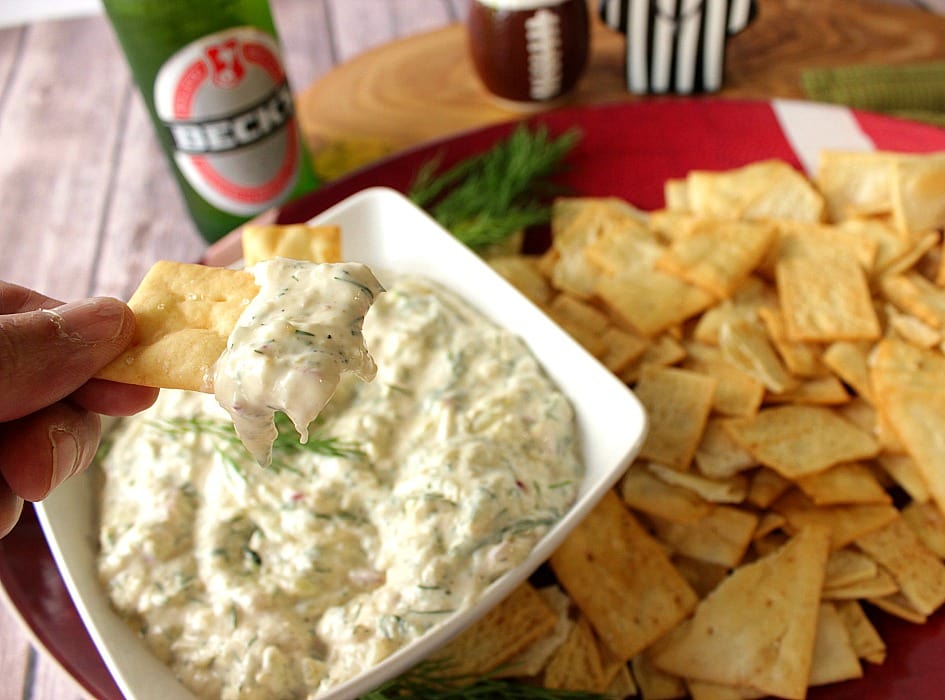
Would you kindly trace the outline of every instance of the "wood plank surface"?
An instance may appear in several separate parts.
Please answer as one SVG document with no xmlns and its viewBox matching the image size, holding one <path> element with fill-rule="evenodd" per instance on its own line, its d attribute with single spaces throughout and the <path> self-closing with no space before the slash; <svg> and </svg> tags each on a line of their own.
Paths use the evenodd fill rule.
<svg viewBox="0 0 945 700">
<path fill-rule="evenodd" d="M 93 292 L 103 294 L 127 299 L 156 259 L 193 261 L 199 259 L 205 245 L 192 223 L 163 154 L 158 146 L 142 98 L 130 89 L 126 91 L 126 106 L 122 122 L 121 137 L 112 166 L 115 185 L 112 189 L 102 225 L 101 246 L 94 262 Z"/>
<path fill-rule="evenodd" d="M 277 0 L 273 5 L 274 17 L 282 42 L 287 73 L 292 87 L 296 91 L 312 83 L 330 70 L 338 61 L 333 43 L 333 38 L 329 22 L 328 5 L 322 0 Z"/>
<path fill-rule="evenodd" d="M 35 652 L 31 647 L 21 629 L 19 621 L 12 610 L 7 607 L 6 601 L 0 598 L 0 641 L 0 669 L 3 673 L 4 687 L 19 690 L 28 688 L 27 681 L 35 656 Z M 10 697 L 22 697 L 22 693 L 18 693 Z"/>
<path fill-rule="evenodd" d="M 4 220 L 4 253 L 0 258 L 0 278 L 22 284 L 34 285 L 59 298 L 75 298 L 91 292 L 91 260 L 94 260 L 107 193 L 103 178 L 119 136 L 118 122 L 124 90 L 115 87 L 113 55 L 101 49 L 114 41 L 106 24 L 98 18 L 39 23 L 25 30 L 23 49 L 4 93 L 2 123 L 4 147 L 0 167 L 0 212 L 16 212 L 16 218 Z"/>
<path fill-rule="evenodd" d="M 0 29 L 0 99 L 7 94 L 7 88 L 11 75 L 12 69 L 17 57 L 22 49 L 22 40 L 25 30 L 19 27 Z M 2 113 L 2 102 L 0 102 L 0 113 Z"/>
<path fill-rule="evenodd" d="M 800 77 L 803 70 L 810 68 L 876 63 L 899 64 L 945 59 L 945 16 L 918 11 L 913 8 L 879 0 L 844 0 L 840 2 L 816 3 L 805 0 L 761 0 L 757 22 L 731 40 L 724 94 L 734 97 L 759 97 L 765 95 L 804 97 Z"/>
<path fill-rule="evenodd" d="M 48 699 L 53 700 L 81 700 L 87 696 L 84 690 L 54 661 L 40 651 L 34 650 L 35 663 L 30 685 L 30 695 L 26 696 L 32 700 Z"/>
<path fill-rule="evenodd" d="M 310 142 L 317 144 L 351 137 L 383 142 L 399 148 L 462 130 L 518 117 L 520 113 L 494 102 L 476 79 L 465 46 L 464 26 L 455 23 L 447 28 L 388 44 L 365 53 L 332 72 L 300 95 L 300 109 L 305 118 L 301 126 Z M 879 62 L 897 64 L 945 58 L 945 18 L 881 0 L 847 0 L 821 3 L 808 0 L 760 0 L 757 19 L 745 30 L 731 38 L 727 53 L 724 88 L 720 96 L 749 98 L 804 97 L 799 75 L 807 68 Z M 570 102 L 587 103 L 640 99 L 626 91 L 624 82 L 625 46 L 623 36 L 594 19 L 590 66 Z"/>
<path fill-rule="evenodd" d="M 392 39 L 401 36 L 414 34 L 439 28 L 457 19 L 453 13 L 453 9 L 448 3 L 441 0 L 433 5 L 427 0 L 402 0 L 392 5 L 394 35 Z"/>
</svg>

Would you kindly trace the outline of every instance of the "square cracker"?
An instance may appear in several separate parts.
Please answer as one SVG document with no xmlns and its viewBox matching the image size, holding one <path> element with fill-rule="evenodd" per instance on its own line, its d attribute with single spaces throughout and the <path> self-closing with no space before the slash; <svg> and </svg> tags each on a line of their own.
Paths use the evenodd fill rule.
<svg viewBox="0 0 945 700">
<path fill-rule="evenodd" d="M 945 330 L 945 288 L 927 279 L 920 274 L 914 272 L 901 275 L 886 275 L 880 281 L 880 287 L 884 296 L 900 309 L 922 321 L 934 329 Z"/>
<path fill-rule="evenodd" d="M 776 236 L 776 229 L 768 223 L 730 221 L 706 219 L 695 219 L 690 222 L 689 234 L 673 241 L 668 250 L 657 262 L 657 267 L 673 274 L 688 282 L 704 289 L 720 299 L 731 297 L 761 261 Z"/>
<path fill-rule="evenodd" d="M 636 393 L 650 416 L 650 428 L 640 452 L 640 457 L 654 460 L 680 470 L 688 469 L 701 439 L 710 413 L 718 379 L 687 370 L 648 366 L 643 369 L 640 380 L 636 386 Z"/>
<path fill-rule="evenodd" d="M 749 221 L 767 219 L 778 219 L 816 222 L 823 219 L 825 206 L 823 197 L 806 177 L 783 161 L 772 159 L 751 163 L 742 167 L 721 172 L 691 171 L 687 176 L 687 187 L 688 199 L 692 212 L 698 215 Z"/>
<path fill-rule="evenodd" d="M 941 559 L 945 559 L 945 515 L 932 501 L 922 502 L 912 501 L 900 511 L 903 519 L 912 529 L 927 548 L 933 552 Z"/>
<path fill-rule="evenodd" d="M 751 416 L 758 412 L 765 395 L 765 387 L 759 380 L 740 369 L 725 359 L 718 348 L 695 341 L 691 341 L 685 345 L 687 355 L 682 366 L 685 369 L 715 378 L 717 382 L 712 405 L 713 411 L 720 414 L 734 416 Z"/>
<path fill-rule="evenodd" d="M 525 649 L 498 668 L 491 671 L 490 675 L 496 678 L 532 678 L 538 676 L 568 637 L 576 623 L 571 616 L 571 601 L 565 592 L 555 584 L 537 589 L 537 593 L 554 612 L 557 617 L 554 627 L 531 643 Z"/>
<path fill-rule="evenodd" d="M 942 388 L 945 384 L 945 358 L 940 353 L 918 348 L 899 340 L 883 340 L 877 346 L 871 357 L 871 379 L 880 414 L 886 417 L 914 461 L 925 481 L 930 494 L 939 507 L 945 510 L 945 393 Z"/>
<path fill-rule="evenodd" d="M 728 419 L 722 424 L 732 437 L 762 463 L 790 479 L 822 471 L 836 464 L 874 457 L 879 451 L 880 447 L 871 435 L 861 430 L 830 409 L 822 406 L 786 405 L 762 410 L 754 417 Z"/>
<path fill-rule="evenodd" d="M 839 549 L 848 545 L 860 538 L 887 525 L 899 517 L 898 512 L 892 504 L 846 504 L 827 506 L 817 506 L 798 489 L 792 489 L 773 502 L 769 508 L 784 517 L 786 521 L 785 529 L 789 532 L 796 532 L 808 526 L 826 526 L 830 532 L 832 549 Z"/>
<path fill-rule="evenodd" d="M 619 485 L 620 494 L 628 505 L 646 515 L 656 516 L 668 521 L 677 522 L 690 522 L 699 521 L 711 511 L 712 505 L 693 492 L 680 486 L 667 483 L 659 478 L 642 462 L 635 462 L 627 471 Z"/>
<path fill-rule="evenodd" d="M 601 650 L 587 617 L 580 616 L 565 641 L 556 651 L 545 668 L 542 685 L 547 688 L 589 692 L 602 692 L 609 684 L 611 679 L 606 674 L 601 654 Z M 615 672 L 616 668 L 608 669 Z"/>
<path fill-rule="evenodd" d="M 723 505 L 713 507 L 710 513 L 698 521 L 686 523 L 675 523 L 654 517 L 650 518 L 656 538 L 676 554 L 683 555 L 690 558 L 731 568 L 740 565 L 758 524 L 758 516 L 747 510 Z"/>
<path fill-rule="evenodd" d="M 612 277 L 598 275 L 595 292 L 614 315 L 644 335 L 654 336 L 694 316 L 712 305 L 714 297 L 707 291 L 660 270 L 642 266 L 632 271 L 625 271 Z"/>
<path fill-rule="evenodd" d="M 865 217 L 886 214 L 893 210 L 891 201 L 894 154 L 886 152 L 865 152 L 825 150 L 821 152 L 819 165 L 816 177 L 816 184 L 825 198 L 829 220 L 834 223 L 857 217 Z"/>
<path fill-rule="evenodd" d="M 434 659 L 443 663 L 447 675 L 454 677 L 477 676 L 487 674 L 513 659 L 530 645 L 553 629 L 559 617 L 538 591 L 530 583 L 526 582 L 519 586 L 497 606 L 455 638 L 434 655 Z"/>
<path fill-rule="evenodd" d="M 558 580 L 590 622 L 601 640 L 620 659 L 628 661 L 682 621 L 696 606 L 698 597 L 673 566 L 664 549 L 643 527 L 614 491 L 610 490 L 585 519 L 571 533 L 551 558 L 551 566 Z"/>
<path fill-rule="evenodd" d="M 715 479 L 727 479 L 735 475 L 758 465 L 757 460 L 734 440 L 724 428 L 722 424 L 724 418 L 720 416 L 714 416 L 709 418 L 701 440 L 694 456 L 694 460 L 699 473 L 707 477 Z"/>
<path fill-rule="evenodd" d="M 736 319 L 723 322 L 719 329 L 718 342 L 724 359 L 763 385 L 770 391 L 776 393 L 783 393 L 793 388 L 798 382 L 785 367 L 774 347 L 764 327 L 759 323 Z"/>
<path fill-rule="evenodd" d="M 281 225 L 245 225 L 242 232 L 242 248 L 245 267 L 249 267 L 259 261 L 279 257 L 316 262 L 332 263 L 341 261 L 341 233 L 339 227 L 333 225 L 315 226 L 304 224 Z"/>
<path fill-rule="evenodd" d="M 242 312 L 259 290 L 250 272 L 168 261 L 159 261 L 152 266 L 128 303 L 136 318 L 135 335 L 131 346 L 96 376 L 110 380 L 147 386 L 212 392 L 213 366 L 225 348 L 228 337 Z"/>
<path fill-rule="evenodd" d="M 860 503 L 892 503 L 891 497 L 876 478 L 874 471 L 864 464 L 857 462 L 846 462 L 829 468 L 824 471 L 796 478 L 796 485 L 817 505 L 830 505 Z"/>
<path fill-rule="evenodd" d="M 889 571 L 899 586 L 904 597 L 915 609 L 924 615 L 930 615 L 945 602 L 945 566 L 935 553 L 924 545 L 918 535 L 902 517 L 892 521 L 882 528 L 865 534 L 856 540 L 857 546 Z"/>
<path fill-rule="evenodd" d="M 877 340 L 881 334 L 881 328 L 875 312 L 865 271 L 856 260 L 836 254 L 834 247 L 809 235 L 794 235 L 790 246 L 783 246 L 783 252 L 776 265 L 776 280 L 789 339 L 798 341 L 830 342 L 840 340 Z"/>
<path fill-rule="evenodd" d="M 552 251 L 559 254 L 550 270 L 550 278 L 558 289 L 569 292 L 579 298 L 588 298 L 593 295 L 595 281 L 599 274 L 598 269 L 584 253 L 602 236 L 614 236 L 618 239 L 652 238 L 643 223 L 645 215 L 627 203 L 615 198 L 559 198 L 553 203 L 551 228 L 552 236 Z"/>
<path fill-rule="evenodd" d="M 940 228 L 945 224 L 945 151 L 919 155 L 901 155 L 894 161 L 892 183 L 892 200 L 893 220 L 901 234 L 911 237 L 926 230 Z"/>
<path fill-rule="evenodd" d="M 828 559 L 824 584 L 824 589 L 834 589 L 859 583 L 873 579 L 878 575 L 879 565 L 871 558 L 858 549 L 851 547 L 847 547 L 838 550 L 832 551 Z"/>
</svg>

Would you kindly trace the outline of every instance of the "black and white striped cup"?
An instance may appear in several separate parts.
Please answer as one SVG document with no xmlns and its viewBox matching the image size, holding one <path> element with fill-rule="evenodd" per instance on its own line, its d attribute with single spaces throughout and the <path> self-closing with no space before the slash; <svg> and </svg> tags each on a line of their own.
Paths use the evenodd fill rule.
<svg viewBox="0 0 945 700">
<path fill-rule="evenodd" d="M 626 82 L 629 91 L 639 94 L 714 92 L 722 86 L 725 51 L 728 37 L 744 29 L 753 19 L 755 8 L 754 0 L 601 0 L 600 15 L 605 24 L 626 34 Z"/>
</svg>

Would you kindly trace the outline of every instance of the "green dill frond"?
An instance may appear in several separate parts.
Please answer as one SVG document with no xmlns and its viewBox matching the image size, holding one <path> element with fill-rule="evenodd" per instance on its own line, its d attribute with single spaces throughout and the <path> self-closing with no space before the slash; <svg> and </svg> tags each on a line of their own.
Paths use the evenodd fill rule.
<svg viewBox="0 0 945 700">
<path fill-rule="evenodd" d="M 291 463 L 291 456 L 299 451 L 325 456 L 353 459 L 363 459 L 364 453 L 357 444 L 317 433 L 312 434 L 306 443 L 301 443 L 290 419 L 282 413 L 276 413 L 275 420 L 277 435 L 272 447 L 272 461 L 269 468 L 277 472 L 285 471 L 300 475 L 300 471 Z M 221 458 L 238 476 L 245 479 L 245 465 L 255 463 L 239 438 L 232 423 L 226 420 L 197 416 L 172 418 L 160 421 L 152 421 L 151 425 L 171 436 L 180 436 L 186 434 L 201 434 L 211 438 Z"/>
<path fill-rule="evenodd" d="M 440 173 L 441 157 L 435 157 L 421 167 L 408 193 L 412 201 L 427 211 L 459 240 L 475 250 L 500 242 L 509 236 L 527 228 L 546 223 L 550 220 L 549 196 L 556 191 L 552 179 L 579 138 L 579 131 L 573 130 L 554 138 L 543 125 L 530 130 L 526 125 L 519 125 L 510 135 L 483 153 L 466 159 Z"/>
<path fill-rule="evenodd" d="M 406 674 L 391 681 L 363 696 L 360 700 L 605 700 L 605 695 L 589 692 L 548 689 L 516 681 L 483 677 L 449 675 L 448 665 L 437 661 L 426 661 Z"/>
<path fill-rule="evenodd" d="M 275 424 L 277 431 L 277 436 L 273 444 L 273 461 L 279 456 L 286 455 L 296 452 L 308 452 L 325 456 L 340 457 L 352 459 L 362 459 L 366 456 L 357 443 L 344 441 L 338 438 L 322 435 L 318 433 L 310 434 L 308 441 L 304 444 L 300 442 L 298 435 L 290 419 L 284 413 L 278 412 L 275 416 Z"/>
</svg>

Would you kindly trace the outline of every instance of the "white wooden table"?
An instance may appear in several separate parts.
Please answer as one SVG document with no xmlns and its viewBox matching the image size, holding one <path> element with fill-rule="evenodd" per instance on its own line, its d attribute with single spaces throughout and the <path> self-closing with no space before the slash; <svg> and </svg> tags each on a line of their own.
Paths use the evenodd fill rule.
<svg viewBox="0 0 945 700">
<path fill-rule="evenodd" d="M 27 286 L 63 300 L 101 294 L 127 298 L 147 268 L 157 259 L 197 260 L 206 247 L 190 220 L 155 139 L 140 98 L 107 21 L 101 15 L 0 28 L 0 279 Z M 272 0 L 273 10 L 282 37 L 290 82 L 301 90 L 336 65 L 373 46 L 407 35 L 440 27 L 463 18 L 467 0 Z M 56 663 L 31 644 L 15 612 L 0 602 L 0 700 L 69 700 L 84 697 L 83 691 Z"/>
</svg>

